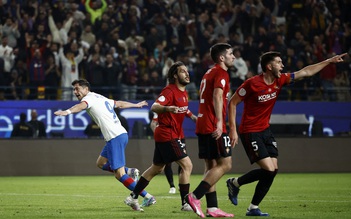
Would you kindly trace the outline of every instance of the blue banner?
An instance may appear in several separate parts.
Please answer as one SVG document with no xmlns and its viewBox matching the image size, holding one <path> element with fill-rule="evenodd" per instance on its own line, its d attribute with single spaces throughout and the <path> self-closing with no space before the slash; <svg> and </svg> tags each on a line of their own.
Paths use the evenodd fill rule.
<svg viewBox="0 0 351 219">
<path fill-rule="evenodd" d="M 62 133 L 65 138 L 85 138 L 84 130 L 91 120 L 88 114 L 84 111 L 77 114 L 72 114 L 66 117 L 59 117 L 54 115 L 55 111 L 60 109 L 64 110 L 79 102 L 75 101 L 0 101 L 0 138 L 9 138 L 11 134 L 14 124 L 19 122 L 19 117 L 20 113 L 26 113 L 29 121 L 31 109 L 36 109 L 38 113 L 38 120 L 43 121 L 46 126 L 46 131 L 49 137 L 51 133 Z M 349 132 L 351 123 L 351 102 L 292 102 L 278 101 L 275 106 L 272 114 L 304 114 L 312 126 L 313 121 L 320 121 L 323 125 L 323 130 L 326 135 L 332 136 L 344 132 Z M 132 129 L 135 121 L 140 121 L 145 124 L 149 124 L 149 111 L 153 101 L 148 101 L 150 106 L 141 109 L 137 108 L 127 109 L 121 110 L 121 115 L 126 117 L 130 128 L 129 135 L 133 136 Z M 195 137 L 195 123 L 190 119 L 186 118 L 183 125 L 184 129 L 184 133 L 186 137 Z M 194 101 L 189 103 L 189 108 L 195 115 L 197 114 L 198 102 Z M 239 125 L 243 108 L 243 104 L 239 104 L 237 111 L 237 121 Z M 305 134 L 310 136 L 310 133 Z"/>
</svg>

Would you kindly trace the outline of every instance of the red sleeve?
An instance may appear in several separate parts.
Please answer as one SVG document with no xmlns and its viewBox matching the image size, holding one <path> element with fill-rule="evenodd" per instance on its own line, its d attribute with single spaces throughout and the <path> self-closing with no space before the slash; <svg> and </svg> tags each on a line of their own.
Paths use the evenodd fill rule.
<svg viewBox="0 0 351 219">
<path fill-rule="evenodd" d="M 173 101 L 173 97 L 171 89 L 169 89 L 165 88 L 165 90 L 164 88 L 155 102 L 158 103 L 163 106 L 168 106 L 170 102 L 171 104 Z"/>
</svg>

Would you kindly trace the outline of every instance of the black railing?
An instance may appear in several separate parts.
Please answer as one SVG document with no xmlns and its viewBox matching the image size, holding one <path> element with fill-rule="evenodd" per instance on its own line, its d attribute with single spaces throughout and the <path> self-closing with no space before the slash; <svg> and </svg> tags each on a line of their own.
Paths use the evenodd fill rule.
<svg viewBox="0 0 351 219">
<path fill-rule="evenodd" d="M 336 87 L 325 90 L 321 88 L 316 88 L 314 87 L 310 88 L 284 87 L 279 95 L 278 100 L 293 101 L 326 101 L 345 102 L 351 101 L 351 88 L 346 86 L 342 87 Z M 0 100 L 62 100 L 62 91 L 66 91 L 66 96 L 70 97 L 63 100 L 76 100 L 73 94 L 72 87 L 63 87 L 41 86 L 37 87 L 29 86 L 23 86 L 14 88 L 10 86 L 0 86 Z M 163 87 L 140 87 L 136 86 L 136 100 L 154 100 L 159 94 Z M 98 87 L 92 87 L 91 90 L 113 99 L 123 99 L 123 92 L 120 85 L 117 85 L 113 87 L 104 86 Z M 198 94 L 198 90 L 189 91 L 189 100 L 197 100 Z M 142 90 L 147 90 L 151 91 L 149 93 L 139 92 Z M 233 93 L 238 87 L 231 87 Z M 191 95 L 190 92 L 196 93 L 196 95 Z"/>
</svg>

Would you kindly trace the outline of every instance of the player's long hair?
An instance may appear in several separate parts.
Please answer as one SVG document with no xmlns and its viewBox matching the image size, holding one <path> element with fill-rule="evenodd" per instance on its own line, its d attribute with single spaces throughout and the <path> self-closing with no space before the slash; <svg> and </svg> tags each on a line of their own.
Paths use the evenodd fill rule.
<svg viewBox="0 0 351 219">
<path fill-rule="evenodd" d="M 278 52 L 272 51 L 268 52 L 267 52 L 261 55 L 260 60 L 260 64 L 263 72 L 266 72 L 266 67 L 270 62 L 275 61 L 273 60 L 277 57 L 279 57 L 282 55 Z"/>
<path fill-rule="evenodd" d="M 90 83 L 85 79 L 77 79 L 79 80 L 75 80 L 72 82 L 72 86 L 76 85 L 74 84 L 79 84 L 79 86 L 83 87 L 87 87 L 90 92 Z"/>
<path fill-rule="evenodd" d="M 176 62 L 169 68 L 168 72 L 168 76 L 167 76 L 169 84 L 175 84 L 175 79 L 174 74 L 175 76 L 178 72 L 178 67 L 183 66 L 185 66 L 183 62 L 178 61 Z"/>
<path fill-rule="evenodd" d="M 210 48 L 210 53 L 212 60 L 216 63 L 218 63 L 218 60 L 220 56 L 225 54 L 227 49 L 233 48 L 232 47 L 230 44 L 226 43 L 218 43 L 214 45 Z"/>
</svg>

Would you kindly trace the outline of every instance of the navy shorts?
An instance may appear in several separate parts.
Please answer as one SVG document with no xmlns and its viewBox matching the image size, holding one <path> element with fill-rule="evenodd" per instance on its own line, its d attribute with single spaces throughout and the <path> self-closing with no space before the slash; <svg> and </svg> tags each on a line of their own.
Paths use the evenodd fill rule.
<svg viewBox="0 0 351 219">
<path fill-rule="evenodd" d="M 197 134 L 198 136 L 198 145 L 199 153 L 198 155 L 200 159 L 217 159 L 223 157 L 228 157 L 232 155 L 232 149 L 229 136 L 225 133 L 223 133 L 221 137 L 217 140 L 213 138 L 211 134 Z"/>
<path fill-rule="evenodd" d="M 188 156 L 186 150 L 185 140 L 183 138 L 182 140 L 178 139 L 172 139 L 171 141 L 165 142 L 155 142 L 155 147 L 153 161 L 154 164 L 167 164 L 172 162 L 177 161 Z"/>
<path fill-rule="evenodd" d="M 270 129 L 268 127 L 267 129 L 261 132 L 246 133 L 240 134 L 240 138 L 247 155 L 251 163 L 252 164 L 257 162 L 258 161 L 267 157 L 278 157 L 278 150 L 276 141 Z"/>
</svg>

